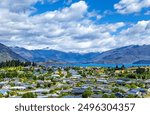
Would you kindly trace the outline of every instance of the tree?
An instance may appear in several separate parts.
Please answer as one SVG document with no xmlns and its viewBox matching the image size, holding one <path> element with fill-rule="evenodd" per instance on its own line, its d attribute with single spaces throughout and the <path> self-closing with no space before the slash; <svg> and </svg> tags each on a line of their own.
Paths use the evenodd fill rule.
<svg viewBox="0 0 150 115">
<path fill-rule="evenodd" d="M 0 98 L 4 97 L 2 96 L 4 95 L 0 93 Z"/>
<path fill-rule="evenodd" d="M 106 94 L 105 94 L 101 97 L 104 98 L 108 98 L 110 97 Z"/>
<path fill-rule="evenodd" d="M 37 86 L 35 87 L 40 88 L 41 87 L 40 83 L 37 83 Z"/>
<path fill-rule="evenodd" d="M 87 74 L 83 73 L 80 75 L 85 78 L 87 76 L 85 75 Z"/>
<path fill-rule="evenodd" d="M 38 96 L 36 94 L 32 93 L 26 93 L 22 95 L 22 98 L 36 98 Z"/>
<path fill-rule="evenodd" d="M 112 98 L 116 98 L 115 94 L 112 94 L 108 97 Z"/>
<path fill-rule="evenodd" d="M 124 64 L 123 66 L 122 64 L 121 69 L 124 70 L 125 68 Z"/>
<path fill-rule="evenodd" d="M 142 74 L 145 73 L 146 69 L 145 71 L 145 68 L 140 68 L 140 67 L 136 69 L 136 73 L 138 74 Z"/>
<path fill-rule="evenodd" d="M 136 79 L 136 75 L 134 74 L 129 74 L 125 77 L 130 78 Z"/>
<path fill-rule="evenodd" d="M 130 94 L 125 97 L 127 98 L 135 98 L 136 96 L 132 94 Z"/>
<path fill-rule="evenodd" d="M 91 88 L 87 88 L 82 95 L 83 98 L 87 98 L 90 97 L 93 93 L 92 89 Z"/>
<path fill-rule="evenodd" d="M 115 70 L 119 70 L 118 64 L 117 66 L 116 64 Z"/>
<path fill-rule="evenodd" d="M 60 74 L 60 77 L 64 77 L 64 74 Z"/>
<path fill-rule="evenodd" d="M 27 66 L 31 66 L 31 62 L 22 62 L 19 60 L 10 60 L 12 61 L 1 62 L 0 64 L 0 68 L 3 67 L 11 67 L 24 66 L 24 67 Z M 33 66 L 37 64 L 35 62 Z"/>
<path fill-rule="evenodd" d="M 113 91 L 115 93 L 119 92 L 120 91 L 119 88 L 114 88 Z"/>
<path fill-rule="evenodd" d="M 68 78 L 72 76 L 73 75 L 69 72 L 67 72 L 66 78 Z"/>
</svg>

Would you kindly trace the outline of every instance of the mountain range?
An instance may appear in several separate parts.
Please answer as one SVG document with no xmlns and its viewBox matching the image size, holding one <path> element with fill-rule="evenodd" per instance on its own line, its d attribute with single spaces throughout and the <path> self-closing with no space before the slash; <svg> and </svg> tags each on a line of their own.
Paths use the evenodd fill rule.
<svg viewBox="0 0 150 115">
<path fill-rule="evenodd" d="M 150 64 L 150 45 L 144 45 L 138 46 L 140 45 L 135 45 L 127 46 L 115 49 L 110 50 L 105 52 L 99 53 L 101 52 L 95 52 L 83 54 L 79 53 L 68 52 L 64 52 L 56 50 L 41 49 L 37 50 L 28 50 L 24 48 L 16 47 L 10 47 L 10 48 L 2 44 L 0 44 L 0 61 L 12 60 L 13 59 L 18 59 L 22 61 L 29 60 L 27 61 L 36 62 L 41 62 L 60 63 L 91 63 L 110 64 Z"/>
<path fill-rule="evenodd" d="M 97 52 L 95 53 L 80 54 L 80 53 L 65 52 L 54 50 L 46 50 L 48 49 L 44 50 L 45 49 L 37 50 L 28 50 L 24 48 L 17 47 L 13 47 L 10 49 L 16 53 L 22 56 L 23 57 L 24 57 L 30 61 L 39 62 L 58 62 L 73 63 L 85 63 L 92 59 L 100 54 L 100 53 Z"/>
<path fill-rule="evenodd" d="M 141 45 L 143 46 L 135 45 L 130 45 L 132 46 L 128 46 L 115 49 L 107 51 L 102 53 L 98 56 L 97 56 L 91 60 L 93 64 L 94 63 L 103 63 L 108 64 L 106 63 L 113 64 L 150 64 L 150 45 Z"/>
</svg>

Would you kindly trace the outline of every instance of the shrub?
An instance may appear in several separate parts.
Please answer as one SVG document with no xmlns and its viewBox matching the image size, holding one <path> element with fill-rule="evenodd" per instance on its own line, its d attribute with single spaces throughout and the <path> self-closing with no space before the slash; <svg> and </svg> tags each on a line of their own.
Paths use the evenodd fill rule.
<svg viewBox="0 0 150 115">
<path fill-rule="evenodd" d="M 90 97 L 93 93 L 92 89 L 91 88 L 87 88 L 82 95 L 83 98 L 87 98 Z"/>
<path fill-rule="evenodd" d="M 104 98 L 109 98 L 109 95 L 105 94 L 101 97 Z"/>
<path fill-rule="evenodd" d="M 32 93 L 26 93 L 22 95 L 22 98 L 36 98 L 38 96 L 36 94 Z"/>
</svg>

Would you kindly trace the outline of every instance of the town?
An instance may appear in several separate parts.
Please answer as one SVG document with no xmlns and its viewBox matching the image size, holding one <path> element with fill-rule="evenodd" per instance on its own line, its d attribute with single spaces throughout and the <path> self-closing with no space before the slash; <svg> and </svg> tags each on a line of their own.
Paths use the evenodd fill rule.
<svg viewBox="0 0 150 115">
<path fill-rule="evenodd" d="M 107 67 L 78 67 L 74 66 L 70 67 L 66 66 L 48 66 L 38 65 L 34 63 L 27 62 L 25 63 L 13 60 L 8 62 L 2 62 L 0 65 L 0 98 L 146 98 L 150 97 L 150 66 L 140 67 L 129 67 L 127 68 L 123 66 L 120 67 L 116 66 L 115 68 Z"/>
</svg>

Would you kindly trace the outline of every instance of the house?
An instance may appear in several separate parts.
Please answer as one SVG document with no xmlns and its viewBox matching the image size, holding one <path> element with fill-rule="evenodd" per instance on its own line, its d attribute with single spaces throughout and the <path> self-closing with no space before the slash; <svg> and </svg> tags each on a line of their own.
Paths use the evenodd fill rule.
<svg viewBox="0 0 150 115">
<path fill-rule="evenodd" d="M 18 81 L 14 81 L 15 86 L 23 86 L 25 84 L 23 83 Z"/>
<path fill-rule="evenodd" d="M 118 87 L 118 89 L 123 91 L 124 92 L 128 92 L 129 90 L 129 88 L 123 86 L 119 86 L 121 87 Z"/>
<path fill-rule="evenodd" d="M 112 90 L 108 89 L 102 89 L 103 94 L 104 93 L 108 93 L 108 94 L 112 93 Z"/>
<path fill-rule="evenodd" d="M 44 84 L 44 81 L 40 80 L 37 80 L 37 83 L 42 84 Z"/>
<path fill-rule="evenodd" d="M 150 87 L 147 89 L 148 93 L 150 93 Z"/>
<path fill-rule="evenodd" d="M 29 92 L 35 93 L 39 93 L 40 94 L 45 93 L 49 93 L 50 90 L 48 89 L 35 89 L 37 90 L 33 90 Z"/>
<path fill-rule="evenodd" d="M 107 84 L 109 82 L 105 79 L 99 79 L 98 78 L 97 83 Z"/>
<path fill-rule="evenodd" d="M 83 89 L 86 89 L 90 87 L 90 85 L 88 84 L 84 84 L 80 87 Z"/>
<path fill-rule="evenodd" d="M 108 81 L 108 83 L 115 83 L 116 79 L 114 78 L 110 78 L 106 81 Z"/>
<path fill-rule="evenodd" d="M 116 80 L 116 83 L 120 85 L 125 85 L 125 81 L 121 80 Z"/>
<path fill-rule="evenodd" d="M 60 96 L 57 94 L 47 94 L 46 96 L 53 98 L 56 98 Z"/>
<path fill-rule="evenodd" d="M 70 90 L 62 90 L 61 93 L 69 93 L 73 90 L 68 89 Z"/>
<path fill-rule="evenodd" d="M 57 74 L 54 74 L 50 77 L 53 78 L 59 78 L 61 76 Z"/>
<path fill-rule="evenodd" d="M 90 97 L 94 98 L 102 98 L 103 94 L 95 94 Z"/>
<path fill-rule="evenodd" d="M 74 79 L 79 79 L 83 77 L 80 75 L 72 75 L 71 78 Z"/>
<path fill-rule="evenodd" d="M 138 88 L 138 89 L 142 94 L 143 95 L 147 94 L 148 92 L 148 90 L 143 88 Z"/>
<path fill-rule="evenodd" d="M 88 76 L 85 78 L 90 79 L 95 79 L 95 76 Z"/>
<path fill-rule="evenodd" d="M 101 90 L 104 89 L 110 89 L 111 87 L 112 86 L 105 84 L 101 84 L 103 85 L 97 85 L 96 88 Z"/>
<path fill-rule="evenodd" d="M 0 82 L 0 88 L 1 88 L 9 82 Z"/>
<path fill-rule="evenodd" d="M 4 89 L 10 89 L 11 86 L 9 85 L 5 85 L 1 88 Z"/>
<path fill-rule="evenodd" d="M 131 80 L 128 78 L 120 78 L 117 80 L 129 81 Z"/>
<path fill-rule="evenodd" d="M 10 90 L 26 90 L 28 88 L 24 86 L 13 86 L 15 87 L 10 87 Z"/>
<path fill-rule="evenodd" d="M 126 94 L 128 95 L 130 94 L 134 95 L 141 96 L 142 93 L 137 89 L 133 89 L 129 90 Z"/>
<path fill-rule="evenodd" d="M 93 91 L 96 95 L 97 94 L 103 90 L 95 89 L 93 89 Z"/>
<path fill-rule="evenodd" d="M 77 75 L 78 74 L 77 71 L 76 71 L 72 69 L 70 69 L 69 72 L 73 75 Z"/>
<path fill-rule="evenodd" d="M 4 96 L 8 94 L 9 90 L 1 89 L 0 90 L 0 94 L 2 94 Z"/>
<path fill-rule="evenodd" d="M 85 89 L 79 87 L 75 87 L 72 91 L 73 94 L 75 95 L 79 95 L 84 93 Z"/>
<path fill-rule="evenodd" d="M 122 93 L 118 92 L 114 94 L 116 95 L 115 96 L 118 98 L 123 98 L 124 96 Z"/>
<path fill-rule="evenodd" d="M 68 95 L 63 97 L 64 98 L 82 98 L 82 95 L 74 95 L 76 96 L 72 95 Z"/>
<path fill-rule="evenodd" d="M 44 95 L 42 96 L 37 96 L 37 98 L 48 98 L 48 96 Z"/>
<path fill-rule="evenodd" d="M 149 79 L 145 81 L 145 84 L 150 84 L 150 79 Z"/>
</svg>

